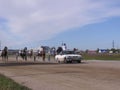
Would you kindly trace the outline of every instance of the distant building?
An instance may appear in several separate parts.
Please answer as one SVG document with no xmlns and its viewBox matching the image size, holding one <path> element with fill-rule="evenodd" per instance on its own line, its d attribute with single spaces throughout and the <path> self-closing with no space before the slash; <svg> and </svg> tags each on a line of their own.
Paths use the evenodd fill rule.
<svg viewBox="0 0 120 90">
<path fill-rule="evenodd" d="M 15 54 L 19 52 L 19 50 L 15 49 L 8 49 L 8 54 L 11 55 L 17 55 Z"/>
<path fill-rule="evenodd" d="M 96 50 L 88 50 L 87 53 L 90 54 L 96 54 L 97 53 Z"/>
<path fill-rule="evenodd" d="M 112 52 L 114 51 L 109 51 L 110 54 L 114 53 Z"/>
<path fill-rule="evenodd" d="M 98 53 L 108 53 L 108 50 L 106 49 L 99 49 Z"/>
</svg>

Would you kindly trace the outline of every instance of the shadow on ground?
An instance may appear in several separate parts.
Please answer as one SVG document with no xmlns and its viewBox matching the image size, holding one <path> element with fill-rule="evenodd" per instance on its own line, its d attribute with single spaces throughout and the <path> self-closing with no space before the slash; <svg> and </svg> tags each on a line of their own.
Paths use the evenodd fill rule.
<svg viewBox="0 0 120 90">
<path fill-rule="evenodd" d="M 3 62 L 1 64 L 0 62 L 0 67 L 3 66 L 20 66 L 33 65 L 57 65 L 59 63 L 47 62 L 5 62 L 7 63 Z"/>
<path fill-rule="evenodd" d="M 17 62 L 9 62 L 5 63 L 0 63 L 0 67 L 13 66 L 22 66 L 35 65 L 61 65 L 61 64 L 50 62 L 19 62 L 21 63 Z M 76 64 L 80 64 L 78 63 L 67 63 L 67 65 Z M 83 62 L 79 63 L 82 64 L 87 64 L 89 63 Z M 62 63 L 62 65 L 63 65 L 63 64 Z"/>
</svg>

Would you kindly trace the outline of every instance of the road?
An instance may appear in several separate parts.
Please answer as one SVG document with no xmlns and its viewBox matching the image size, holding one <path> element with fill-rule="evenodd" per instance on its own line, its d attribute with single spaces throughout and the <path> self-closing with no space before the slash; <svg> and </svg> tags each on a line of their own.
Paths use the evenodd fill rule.
<svg viewBox="0 0 120 90">
<path fill-rule="evenodd" d="M 0 58 L 0 73 L 1 73 L 11 78 L 17 82 L 28 87 L 33 89 L 34 90 L 120 90 L 120 61 L 105 61 L 91 60 L 89 61 L 83 60 L 82 63 L 78 64 L 77 63 L 71 64 L 58 64 L 54 62 L 54 60 L 50 61 L 52 62 L 45 61 L 47 62 L 43 62 L 38 60 L 36 62 L 30 61 L 32 60 L 27 61 L 23 61 L 21 60 L 17 62 L 16 63 L 15 59 L 11 58 L 7 64 L 3 63 Z"/>
</svg>

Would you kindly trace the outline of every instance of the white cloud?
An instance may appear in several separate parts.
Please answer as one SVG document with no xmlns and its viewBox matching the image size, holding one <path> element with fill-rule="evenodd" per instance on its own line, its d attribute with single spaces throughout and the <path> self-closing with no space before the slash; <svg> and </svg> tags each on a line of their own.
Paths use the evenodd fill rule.
<svg viewBox="0 0 120 90">
<path fill-rule="evenodd" d="M 5 44 L 9 45 L 10 46 L 17 45 L 15 44 L 20 45 L 24 44 L 27 42 L 36 42 L 41 40 L 45 40 L 55 36 L 57 34 L 66 30 L 69 30 L 70 28 L 79 27 L 89 24 L 101 21 L 107 18 L 114 16 L 120 16 L 120 7 L 118 7 L 120 3 L 120 1 L 118 0 L 111 1 L 109 0 L 64 0 L 0 0 L 0 18 L 3 18 L 7 20 L 6 24 L 7 30 L 2 28 L 1 30 L 0 28 L 0 38 L 4 39 Z M 14 44 L 9 42 L 9 40 L 11 40 L 15 43 Z M 9 30 L 9 34 L 8 32 Z"/>
</svg>

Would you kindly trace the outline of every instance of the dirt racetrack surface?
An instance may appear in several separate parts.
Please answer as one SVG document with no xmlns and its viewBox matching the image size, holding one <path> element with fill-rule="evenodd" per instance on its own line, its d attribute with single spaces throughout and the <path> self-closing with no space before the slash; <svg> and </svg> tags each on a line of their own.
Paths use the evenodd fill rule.
<svg viewBox="0 0 120 90">
<path fill-rule="evenodd" d="M 78 64 L 77 63 L 69 64 L 58 64 L 53 60 L 52 59 L 49 63 L 48 61 L 43 62 L 42 60 L 37 60 L 36 62 L 30 61 L 32 60 L 24 61 L 21 60 L 17 61 L 16 62 L 14 58 L 9 58 L 9 62 L 5 63 L 0 59 L 0 73 L 1 73 L 11 78 L 17 82 L 26 86 L 32 89 L 33 90 L 120 90 L 120 61 L 101 61 L 95 60 L 89 61 L 83 60 L 82 63 Z"/>
</svg>

